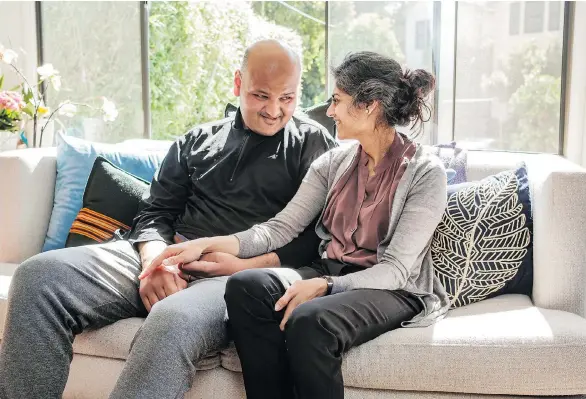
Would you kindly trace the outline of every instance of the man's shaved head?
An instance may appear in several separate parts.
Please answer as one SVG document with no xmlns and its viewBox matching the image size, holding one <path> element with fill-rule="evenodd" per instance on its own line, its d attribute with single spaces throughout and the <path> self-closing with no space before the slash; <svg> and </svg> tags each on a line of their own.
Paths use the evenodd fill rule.
<svg viewBox="0 0 586 399">
<path fill-rule="evenodd" d="M 261 40 L 248 47 L 245 52 L 240 70 L 236 71 L 234 82 L 234 94 L 240 98 L 240 109 L 243 120 L 247 128 L 259 134 L 269 136 L 276 134 L 286 125 L 291 118 L 296 107 L 301 77 L 301 59 L 297 52 L 287 45 L 276 40 Z"/>
<path fill-rule="evenodd" d="M 275 64 L 287 63 L 288 62 L 296 66 L 301 70 L 301 58 L 299 54 L 292 49 L 289 45 L 274 39 L 266 39 L 255 42 L 246 49 L 243 57 L 240 70 L 244 73 L 248 67 L 250 59 L 261 62 L 263 61 L 267 61 L 274 66 L 277 66 Z"/>
</svg>

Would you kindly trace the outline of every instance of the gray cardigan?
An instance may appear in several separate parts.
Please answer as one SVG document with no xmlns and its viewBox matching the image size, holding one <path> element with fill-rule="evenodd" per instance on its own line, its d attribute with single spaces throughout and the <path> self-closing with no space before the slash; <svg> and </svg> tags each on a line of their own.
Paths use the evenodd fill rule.
<svg viewBox="0 0 586 399">
<path fill-rule="evenodd" d="M 406 327 L 427 326 L 444 316 L 449 308 L 449 300 L 445 290 L 434 274 L 430 250 L 432 235 L 441 218 L 446 206 L 446 174 L 441 161 L 424 146 L 418 145 L 415 155 L 409 160 L 404 160 L 408 165 L 398 186 L 393 200 L 388 233 L 377 249 L 378 263 L 369 268 L 343 276 L 332 277 L 334 282 L 332 294 L 354 289 L 368 289 L 405 290 L 420 298 L 425 309 L 412 319 L 402 324 Z M 359 143 L 351 141 L 327 152 L 313 162 L 297 193 L 285 208 L 273 218 L 236 235 L 240 243 L 239 257 L 248 258 L 270 252 L 287 244 L 297 236 L 320 214 L 315 230 L 322 241 L 319 252 L 323 254 L 332 237 L 322 224 L 323 213 L 333 187 L 349 167 L 357 153 Z"/>
</svg>

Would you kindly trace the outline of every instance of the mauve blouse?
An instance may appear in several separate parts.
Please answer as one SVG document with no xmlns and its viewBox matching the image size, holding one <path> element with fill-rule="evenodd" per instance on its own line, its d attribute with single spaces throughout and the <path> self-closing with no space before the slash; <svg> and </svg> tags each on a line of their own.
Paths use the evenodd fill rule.
<svg viewBox="0 0 586 399">
<path fill-rule="evenodd" d="M 413 142 L 396 134 L 395 138 L 389 149 L 383 158 L 375 168 L 374 176 L 369 176 L 368 161 L 368 156 L 360 146 L 352 164 L 334 187 L 323 215 L 323 225 L 332 234 L 332 239 L 327 248 L 327 258 L 340 260 L 339 261 L 364 267 L 371 267 L 377 263 L 377 248 L 382 239 L 387 235 L 393 200 L 396 189 L 407 166 L 405 159 L 410 160 L 417 148 Z"/>
</svg>

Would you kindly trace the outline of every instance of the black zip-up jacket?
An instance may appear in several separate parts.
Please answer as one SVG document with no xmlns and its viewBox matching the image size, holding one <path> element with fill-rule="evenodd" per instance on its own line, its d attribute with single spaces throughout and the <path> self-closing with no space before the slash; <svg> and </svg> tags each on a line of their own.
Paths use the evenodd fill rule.
<svg viewBox="0 0 586 399">
<path fill-rule="evenodd" d="M 171 245 L 176 232 L 190 239 L 231 234 L 248 229 L 255 224 L 264 222 L 282 210 L 293 197 L 313 160 L 336 145 L 335 141 L 324 127 L 307 118 L 294 116 L 275 136 L 266 137 L 245 129 L 239 109 L 233 117 L 197 127 L 175 141 L 154 177 L 147 197 L 143 198 L 141 209 L 134 220 L 129 239 L 132 244 L 154 240 L 162 240 Z M 299 237 L 286 246 L 276 251 L 282 265 L 298 267 L 310 264 L 318 255 L 319 239 L 315 233 L 314 226 L 310 226 Z"/>
</svg>

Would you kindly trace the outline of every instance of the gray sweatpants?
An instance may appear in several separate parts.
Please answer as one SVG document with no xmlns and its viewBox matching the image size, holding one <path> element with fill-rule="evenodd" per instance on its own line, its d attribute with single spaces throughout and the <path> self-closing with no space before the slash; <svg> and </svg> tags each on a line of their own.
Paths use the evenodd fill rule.
<svg viewBox="0 0 586 399">
<path fill-rule="evenodd" d="M 140 271 L 139 255 L 126 240 L 113 243 L 51 251 L 32 257 L 17 268 L 10 287 L 6 325 L 0 348 L 0 399 L 25 398 L 61 398 L 66 383 L 73 354 L 72 345 L 75 336 L 85 330 L 99 328 L 125 318 L 147 317 L 135 338 L 123 371 L 112 394 L 111 398 L 179 398 L 189 390 L 197 361 L 227 345 L 224 293 L 227 277 L 197 280 L 185 289 L 155 304 L 148 316 L 138 293 L 139 283 L 137 277 Z"/>
</svg>

